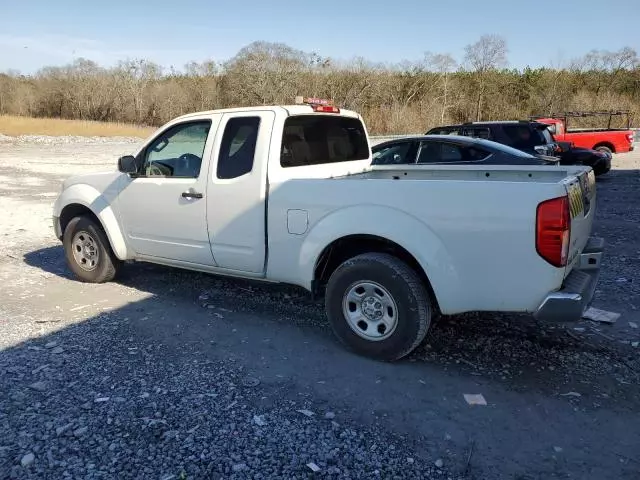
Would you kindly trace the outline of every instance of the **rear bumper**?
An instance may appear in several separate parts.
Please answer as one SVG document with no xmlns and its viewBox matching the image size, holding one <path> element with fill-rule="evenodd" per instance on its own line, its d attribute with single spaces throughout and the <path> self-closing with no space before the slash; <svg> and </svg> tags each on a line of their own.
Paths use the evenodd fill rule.
<svg viewBox="0 0 640 480">
<path fill-rule="evenodd" d="M 534 314 L 537 320 L 549 322 L 572 322 L 580 320 L 584 312 L 592 301 L 596 288 L 600 272 L 601 262 L 604 250 L 604 239 L 597 237 L 591 237 L 578 259 L 576 266 L 566 278 L 560 290 L 550 293 L 542 302 Z"/>
</svg>

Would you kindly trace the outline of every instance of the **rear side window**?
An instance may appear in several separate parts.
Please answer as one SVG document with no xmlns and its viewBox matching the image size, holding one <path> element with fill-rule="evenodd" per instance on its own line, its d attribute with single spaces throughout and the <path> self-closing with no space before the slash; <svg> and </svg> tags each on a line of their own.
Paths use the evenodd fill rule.
<svg viewBox="0 0 640 480">
<path fill-rule="evenodd" d="M 462 148 L 452 144 L 432 141 L 421 142 L 420 151 L 418 157 L 417 163 L 421 164 L 449 162 L 458 162 L 464 160 Z"/>
<path fill-rule="evenodd" d="M 475 161 L 479 161 L 483 160 L 491 154 L 489 152 L 478 148 L 473 147 L 469 147 L 465 149 L 468 160 L 473 162 Z"/>
<path fill-rule="evenodd" d="M 369 149 L 366 135 L 360 119 L 341 116 L 319 115 L 300 115 L 289 117 L 285 120 L 282 143 L 281 158 L 280 162 L 282 167 L 295 167 L 369 159 Z"/>
<path fill-rule="evenodd" d="M 465 128 L 463 135 L 468 136 L 468 137 L 484 139 L 489 139 L 490 137 L 490 132 L 488 128 L 479 128 L 475 127 L 473 128 Z"/>
<path fill-rule="evenodd" d="M 459 129 L 455 127 L 435 127 L 427 132 L 426 135 L 462 135 L 461 129 Z"/>
<path fill-rule="evenodd" d="M 421 164 L 436 163 L 447 163 L 470 162 L 480 161 L 489 156 L 489 152 L 483 150 L 479 148 L 440 142 L 427 141 L 421 143 L 420 152 L 418 158 L 417 163 Z"/>
<path fill-rule="evenodd" d="M 217 166 L 217 178 L 222 179 L 229 179 L 236 178 L 250 172 L 253 168 L 254 158 L 260 122 L 260 117 L 238 117 L 231 119 L 227 122 L 221 143 Z"/>
</svg>

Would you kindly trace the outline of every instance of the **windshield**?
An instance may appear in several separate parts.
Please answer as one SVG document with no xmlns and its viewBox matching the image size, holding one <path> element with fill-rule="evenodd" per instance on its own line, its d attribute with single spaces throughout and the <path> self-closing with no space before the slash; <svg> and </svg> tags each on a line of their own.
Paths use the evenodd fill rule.
<svg viewBox="0 0 640 480">
<path fill-rule="evenodd" d="M 289 117 L 285 120 L 282 143 L 281 162 L 282 167 L 292 167 L 361 160 L 368 159 L 370 154 L 367 138 L 362 122 L 356 118 L 341 116 L 319 115 L 301 115 Z"/>
<path fill-rule="evenodd" d="M 544 139 L 547 144 L 554 143 L 554 140 L 551 133 L 547 127 L 543 128 L 540 128 L 539 130 L 543 136 Z"/>
</svg>

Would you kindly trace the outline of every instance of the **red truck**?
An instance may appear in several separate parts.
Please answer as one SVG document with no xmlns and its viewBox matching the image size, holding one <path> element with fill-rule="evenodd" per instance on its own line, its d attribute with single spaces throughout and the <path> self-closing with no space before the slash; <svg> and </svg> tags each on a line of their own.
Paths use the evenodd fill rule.
<svg viewBox="0 0 640 480">
<path fill-rule="evenodd" d="M 612 111 L 610 112 L 568 112 L 552 115 L 548 117 L 540 116 L 532 117 L 538 122 L 547 124 L 556 141 L 561 142 L 571 142 L 574 146 L 611 153 L 625 153 L 633 150 L 634 133 L 630 128 L 630 117 L 628 111 Z M 608 117 L 607 128 L 580 128 L 568 129 L 568 118 L 598 117 Z M 611 128 L 612 118 L 626 115 L 626 128 Z"/>
</svg>

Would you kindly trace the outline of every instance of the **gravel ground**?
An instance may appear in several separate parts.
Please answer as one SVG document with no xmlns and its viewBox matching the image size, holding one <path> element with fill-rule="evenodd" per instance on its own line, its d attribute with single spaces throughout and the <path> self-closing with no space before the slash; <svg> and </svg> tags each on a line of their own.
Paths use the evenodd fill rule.
<svg viewBox="0 0 640 480">
<path fill-rule="evenodd" d="M 0 478 L 97 478 L 138 479 L 258 478 L 587 479 L 639 479 L 638 446 L 640 442 L 640 346 L 640 276 L 640 153 L 616 156 L 613 171 L 598 180 L 598 214 L 595 229 L 609 244 L 595 306 L 622 314 L 613 326 L 584 321 L 570 325 L 537 325 L 530 318 L 488 314 L 443 318 L 431 331 L 425 343 L 408 360 L 388 366 L 344 352 L 328 331 L 321 304 L 312 303 L 302 291 L 145 265 L 129 265 L 118 282 L 105 285 L 84 285 L 72 280 L 50 223 L 51 205 L 62 179 L 74 173 L 114 168 L 116 158 L 136 147 L 131 139 L 23 138 L 17 140 L 0 137 L 0 328 Z M 482 394 L 488 405 L 468 406 L 463 394 Z"/>
</svg>

